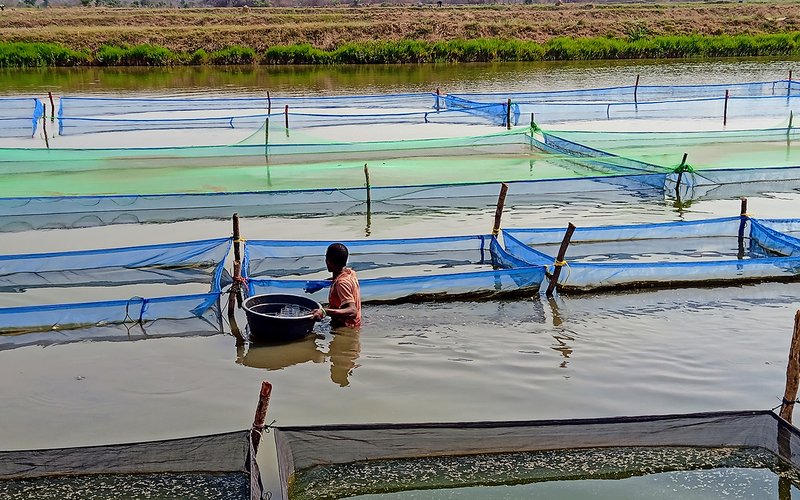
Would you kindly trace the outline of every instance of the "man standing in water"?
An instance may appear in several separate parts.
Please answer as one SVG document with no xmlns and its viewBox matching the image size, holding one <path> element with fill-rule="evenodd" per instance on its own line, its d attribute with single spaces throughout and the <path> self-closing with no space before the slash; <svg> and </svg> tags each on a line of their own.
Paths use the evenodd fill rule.
<svg viewBox="0 0 800 500">
<path fill-rule="evenodd" d="M 337 327 L 344 326 L 354 328 L 361 327 L 361 304 L 359 283 L 355 271 L 346 266 L 349 255 L 347 247 L 341 243 L 332 243 L 327 249 L 325 257 L 327 269 L 332 275 L 329 296 L 328 307 L 313 311 L 314 318 L 318 321 L 323 319 L 328 314 L 331 318 L 331 327 Z"/>
</svg>

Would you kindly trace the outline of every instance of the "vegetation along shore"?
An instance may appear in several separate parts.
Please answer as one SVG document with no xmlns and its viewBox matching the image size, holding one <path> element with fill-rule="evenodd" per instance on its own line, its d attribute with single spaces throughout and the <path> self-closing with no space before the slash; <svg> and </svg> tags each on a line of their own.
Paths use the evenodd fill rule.
<svg viewBox="0 0 800 500">
<path fill-rule="evenodd" d="M 800 2 L 761 2 L 757 3 L 693 3 L 635 4 L 593 3 L 474 5 L 385 5 L 310 7 L 153 8 L 111 7 L 6 7 L 0 14 L 0 67 L 101 65 L 298 64 L 468 62 L 755 56 L 800 56 Z"/>
</svg>

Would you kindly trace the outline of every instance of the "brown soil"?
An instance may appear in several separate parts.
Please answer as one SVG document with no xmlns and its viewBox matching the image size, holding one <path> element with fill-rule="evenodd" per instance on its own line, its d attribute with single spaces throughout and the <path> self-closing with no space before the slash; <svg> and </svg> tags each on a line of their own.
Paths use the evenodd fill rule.
<svg viewBox="0 0 800 500">
<path fill-rule="evenodd" d="M 465 38 L 516 38 L 543 42 L 556 36 L 609 36 L 703 34 L 750 34 L 800 31 L 800 2 L 768 2 L 760 3 L 611 4 L 518 5 L 421 7 L 400 6 L 386 7 L 260 8 L 145 9 L 139 8 L 50 8 L 46 9 L 8 8 L 0 14 L 0 40 L 56 42 L 74 49 L 95 49 L 104 44 L 151 44 L 163 46 L 175 51 L 190 51 L 201 48 L 211 51 L 234 45 L 245 45 L 260 51 L 272 45 L 309 43 L 319 48 L 330 49 L 350 41 L 417 39 L 431 41 Z"/>
</svg>

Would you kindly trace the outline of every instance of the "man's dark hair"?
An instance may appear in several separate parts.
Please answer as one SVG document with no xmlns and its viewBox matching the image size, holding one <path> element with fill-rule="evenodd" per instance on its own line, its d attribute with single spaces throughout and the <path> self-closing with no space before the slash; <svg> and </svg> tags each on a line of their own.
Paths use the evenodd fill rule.
<svg viewBox="0 0 800 500">
<path fill-rule="evenodd" d="M 326 258 L 329 259 L 332 264 L 343 267 L 346 266 L 349 254 L 347 247 L 341 243 L 334 243 L 329 245 L 326 252 Z"/>
</svg>

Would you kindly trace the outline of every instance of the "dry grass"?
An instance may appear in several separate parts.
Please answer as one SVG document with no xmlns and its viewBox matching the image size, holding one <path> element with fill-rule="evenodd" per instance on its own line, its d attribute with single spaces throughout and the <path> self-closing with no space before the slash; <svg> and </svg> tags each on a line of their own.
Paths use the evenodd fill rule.
<svg viewBox="0 0 800 500">
<path fill-rule="evenodd" d="M 397 7 L 253 8 L 246 11 L 238 8 L 169 9 L 93 8 L 7 9 L 0 14 L 0 41 L 55 42 L 73 49 L 94 51 L 104 44 L 154 44 L 178 52 L 190 52 L 200 48 L 212 51 L 235 45 L 249 46 L 260 52 L 273 45 L 309 43 L 318 48 L 329 50 L 347 42 L 413 39 L 429 41 L 482 38 L 512 38 L 544 42 L 556 36 L 610 36 L 624 38 L 652 35 L 704 34 L 708 35 L 780 33 L 800 30 L 800 3 L 771 2 L 767 3 L 661 4 L 593 4 L 473 6 L 433 7 Z"/>
</svg>

